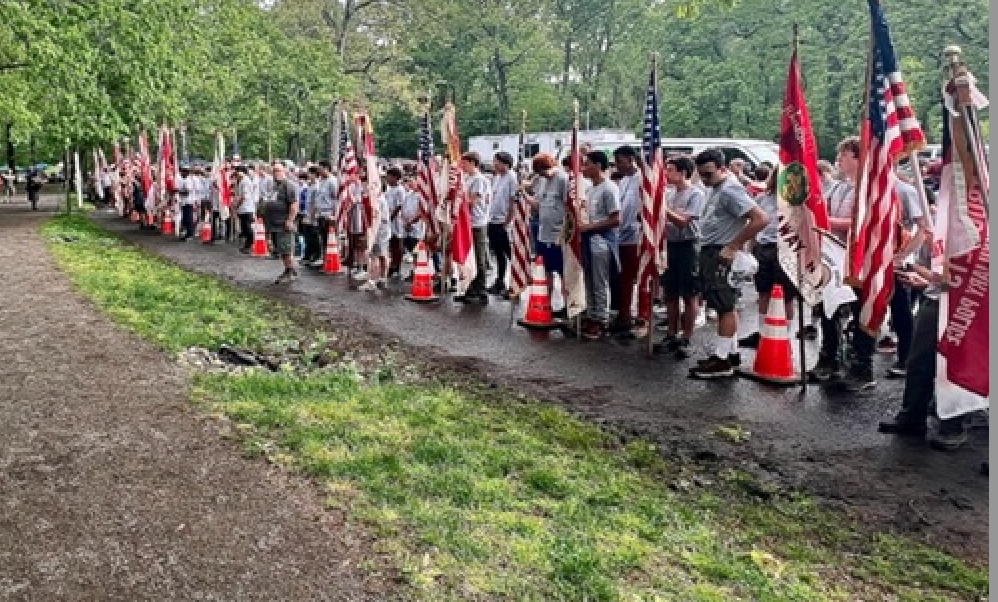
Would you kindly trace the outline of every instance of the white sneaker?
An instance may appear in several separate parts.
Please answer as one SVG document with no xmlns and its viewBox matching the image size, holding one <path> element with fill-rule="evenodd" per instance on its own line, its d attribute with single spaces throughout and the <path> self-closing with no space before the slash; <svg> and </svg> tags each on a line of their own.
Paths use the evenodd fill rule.
<svg viewBox="0 0 998 602">
<path fill-rule="evenodd" d="M 365 270 L 357 269 L 352 273 L 352 277 L 356 280 L 363 280 L 368 278 L 368 274 Z"/>
<path fill-rule="evenodd" d="M 706 325 L 707 319 L 708 318 L 707 313 L 702 307 L 698 311 L 695 321 L 695 328 L 700 328 Z M 714 317 L 716 320 L 716 313 L 714 313 Z M 712 312 L 714 310 L 708 310 Z"/>
<path fill-rule="evenodd" d="M 363 284 L 359 286 L 357 290 L 367 292 L 372 292 L 377 290 L 377 284 L 373 281 L 369 280 Z"/>
</svg>

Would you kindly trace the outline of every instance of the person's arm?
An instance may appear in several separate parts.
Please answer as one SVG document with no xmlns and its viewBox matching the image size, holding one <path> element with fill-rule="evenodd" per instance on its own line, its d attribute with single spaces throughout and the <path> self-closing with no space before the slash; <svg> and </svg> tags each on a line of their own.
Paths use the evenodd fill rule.
<svg viewBox="0 0 998 602">
<path fill-rule="evenodd" d="M 602 232 L 620 225 L 620 210 L 615 210 L 609 214 L 605 219 L 580 225 L 580 232 L 589 232 L 593 231 L 598 232 Z"/>
<path fill-rule="evenodd" d="M 727 200 L 734 212 L 747 222 L 735 236 L 721 251 L 720 256 L 724 259 L 729 261 L 733 258 L 736 251 L 741 250 L 746 243 L 754 238 L 767 225 L 768 219 L 764 211 L 742 189 L 733 193 L 733 197 Z"/>
</svg>

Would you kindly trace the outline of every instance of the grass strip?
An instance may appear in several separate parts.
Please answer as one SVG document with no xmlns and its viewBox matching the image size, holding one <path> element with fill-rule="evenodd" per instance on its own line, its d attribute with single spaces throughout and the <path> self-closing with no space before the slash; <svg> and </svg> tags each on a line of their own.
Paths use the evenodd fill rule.
<svg viewBox="0 0 998 602">
<path fill-rule="evenodd" d="M 478 600 L 482 599 L 599 601 L 662 600 L 977 600 L 987 596 L 989 573 L 928 547 L 895 535 L 871 533 L 795 494 L 761 501 L 736 486 L 744 476 L 733 472 L 717 475 L 719 485 L 686 492 L 669 490 L 670 467 L 651 443 L 639 440 L 623 443 L 555 406 L 436 383 L 407 384 L 365 378 L 347 366 L 304 373 L 198 374 L 193 391 L 197 402 L 232 419 L 247 454 L 263 456 L 314 477 L 325 487 L 328 504 L 344 508 L 378 535 L 378 545 L 391 554 L 415 595 L 424 600 Z M 81 217 L 51 219 L 42 227 L 52 253 L 80 291 L 120 323 L 172 352 L 193 345 L 211 348 L 223 343 L 260 347 L 288 340 L 322 337 L 295 319 L 292 310 L 209 277 L 193 274 L 128 245 Z"/>
</svg>

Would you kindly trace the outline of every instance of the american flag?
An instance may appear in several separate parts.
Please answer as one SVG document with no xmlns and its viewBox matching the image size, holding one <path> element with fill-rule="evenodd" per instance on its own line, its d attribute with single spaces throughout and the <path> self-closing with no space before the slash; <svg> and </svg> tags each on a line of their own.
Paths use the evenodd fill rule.
<svg viewBox="0 0 998 602">
<path fill-rule="evenodd" d="M 141 130 L 139 137 L 138 165 L 140 170 L 140 174 L 143 196 L 147 200 L 152 187 L 151 162 L 146 133 L 145 130 Z"/>
<path fill-rule="evenodd" d="M 426 234 L 428 238 L 436 238 L 439 232 L 438 224 L 435 217 L 435 211 L 438 199 L 436 184 L 437 167 L 433 155 L 432 128 L 430 110 L 428 107 L 420 124 L 417 154 L 417 169 L 416 176 L 417 192 L 419 196 L 419 208 L 422 219 L 426 226 Z"/>
<path fill-rule="evenodd" d="M 512 256 L 510 268 L 511 278 L 510 292 L 514 298 L 524 290 L 529 283 L 530 265 L 530 249 L 529 224 L 530 206 L 524 194 L 517 193 L 511 201 L 510 236 Z M 526 159 L 525 154 L 525 118 L 520 134 L 517 165 L 521 167 Z"/>
<path fill-rule="evenodd" d="M 642 182 L 642 205 L 641 214 L 642 234 L 638 277 L 639 291 L 644 294 L 651 292 L 651 284 L 666 268 L 666 258 L 662 240 L 665 230 L 663 204 L 664 187 L 665 183 L 658 110 L 656 65 L 653 60 L 651 69 L 645 103 L 642 148 L 643 155 Z"/>
<path fill-rule="evenodd" d="M 340 146 L 339 153 L 340 159 L 339 200 L 337 217 L 336 222 L 338 230 L 342 232 L 347 230 L 350 211 L 353 201 L 353 184 L 358 180 L 358 165 L 349 134 L 349 121 L 346 111 L 341 111 Z"/>
<path fill-rule="evenodd" d="M 869 0 L 872 24 L 872 50 L 868 109 L 864 127 L 864 156 L 857 206 L 864 209 L 854 249 L 854 257 L 862 257 L 862 265 L 858 274 L 862 282 L 860 324 L 868 333 L 876 333 L 882 324 L 893 292 L 893 254 L 898 205 L 895 195 L 895 175 L 893 165 L 895 159 L 925 145 L 925 138 L 909 102 L 892 43 L 889 29 L 878 0 Z"/>
<path fill-rule="evenodd" d="M 581 173 L 581 154 L 579 140 L 579 123 L 576 104 L 576 117 L 573 124 L 570 152 L 570 168 L 568 188 L 565 201 L 566 205 L 565 223 L 562 229 L 563 274 L 567 314 L 569 318 L 573 318 L 585 310 L 587 305 L 585 281 L 582 263 L 582 241 L 579 226 L 582 222 L 583 206 L 585 200 L 582 188 L 583 180 Z"/>
</svg>

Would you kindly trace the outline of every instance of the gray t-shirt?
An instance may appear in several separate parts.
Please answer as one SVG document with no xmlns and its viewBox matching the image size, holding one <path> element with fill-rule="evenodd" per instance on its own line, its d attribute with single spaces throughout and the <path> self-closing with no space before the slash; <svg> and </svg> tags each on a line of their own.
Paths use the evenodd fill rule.
<svg viewBox="0 0 998 602">
<path fill-rule="evenodd" d="M 667 242 L 675 242 L 697 240 L 700 234 L 699 220 L 702 212 L 705 199 L 704 192 L 699 187 L 690 186 L 684 190 L 678 191 L 667 200 L 668 207 L 675 212 L 690 216 L 692 219 L 686 227 L 680 228 L 671 222 L 667 222 Z"/>
<path fill-rule="evenodd" d="M 315 206 L 315 212 L 318 217 L 323 217 L 327 218 L 333 216 L 336 203 L 336 179 L 331 176 L 324 178 L 319 178 L 314 185 L 315 191 L 315 196 L 314 200 Z"/>
<path fill-rule="evenodd" d="M 641 229 L 639 217 L 642 205 L 641 194 L 641 173 L 636 171 L 633 175 L 622 177 L 619 182 L 621 213 L 621 224 L 618 230 L 620 244 L 639 244 L 641 237 Z"/>
<path fill-rule="evenodd" d="M 899 206 L 899 218 L 905 229 L 912 230 L 915 220 L 923 216 L 917 190 L 913 185 L 898 178 L 895 185 L 895 191 L 898 198 Z"/>
<path fill-rule="evenodd" d="M 778 242 L 778 202 L 776 194 L 764 193 L 756 198 L 757 205 L 763 210 L 767 217 L 767 226 L 757 234 L 755 239 L 758 244 L 769 244 Z"/>
<path fill-rule="evenodd" d="M 729 175 L 710 192 L 706 200 L 700 224 L 701 228 L 701 241 L 703 245 L 726 245 L 732 241 L 744 226 L 747 214 L 757 205 L 751 198 L 746 190 L 733 175 Z"/>
<path fill-rule="evenodd" d="M 257 201 L 253 183 L 249 176 L 243 175 L 236 187 L 237 197 L 242 197 L 244 200 L 237 210 L 237 214 L 256 214 Z"/>
<path fill-rule="evenodd" d="M 606 179 L 598 185 L 591 186 L 587 191 L 587 207 L 590 223 L 607 219 L 612 213 L 621 211 L 618 186 L 612 180 Z M 600 250 L 606 246 L 606 240 L 602 237 L 592 237 L 591 242 L 592 250 Z"/>
<path fill-rule="evenodd" d="M 506 174 L 494 176 L 492 184 L 492 198 L 490 208 L 490 215 L 489 222 L 496 224 L 504 224 L 507 216 L 511 199 L 515 196 L 518 186 L 516 174 L 509 170 Z"/>
<path fill-rule="evenodd" d="M 538 241 L 547 244 L 553 244 L 559 242 L 559 232 L 563 224 L 566 213 L 566 206 L 565 202 L 569 181 L 569 177 L 564 171 L 559 169 L 549 178 L 538 177 L 538 180 L 547 180 L 542 184 L 543 190 L 540 197 Z"/>
<path fill-rule="evenodd" d="M 491 199 L 491 187 L 489 182 L 485 175 L 480 172 L 476 172 L 465 180 L 465 191 L 469 205 L 469 210 L 472 228 L 482 228 L 486 227 L 489 221 L 489 215 Z M 473 203 L 471 198 L 473 194 L 478 194 L 479 201 Z"/>
<path fill-rule="evenodd" d="M 829 217 L 836 218 L 852 218 L 855 201 L 854 185 L 851 181 L 843 179 L 838 181 L 827 192 L 826 203 Z M 847 240 L 848 234 L 848 229 L 837 229 L 833 227 L 830 231 L 843 241 Z"/>
</svg>

